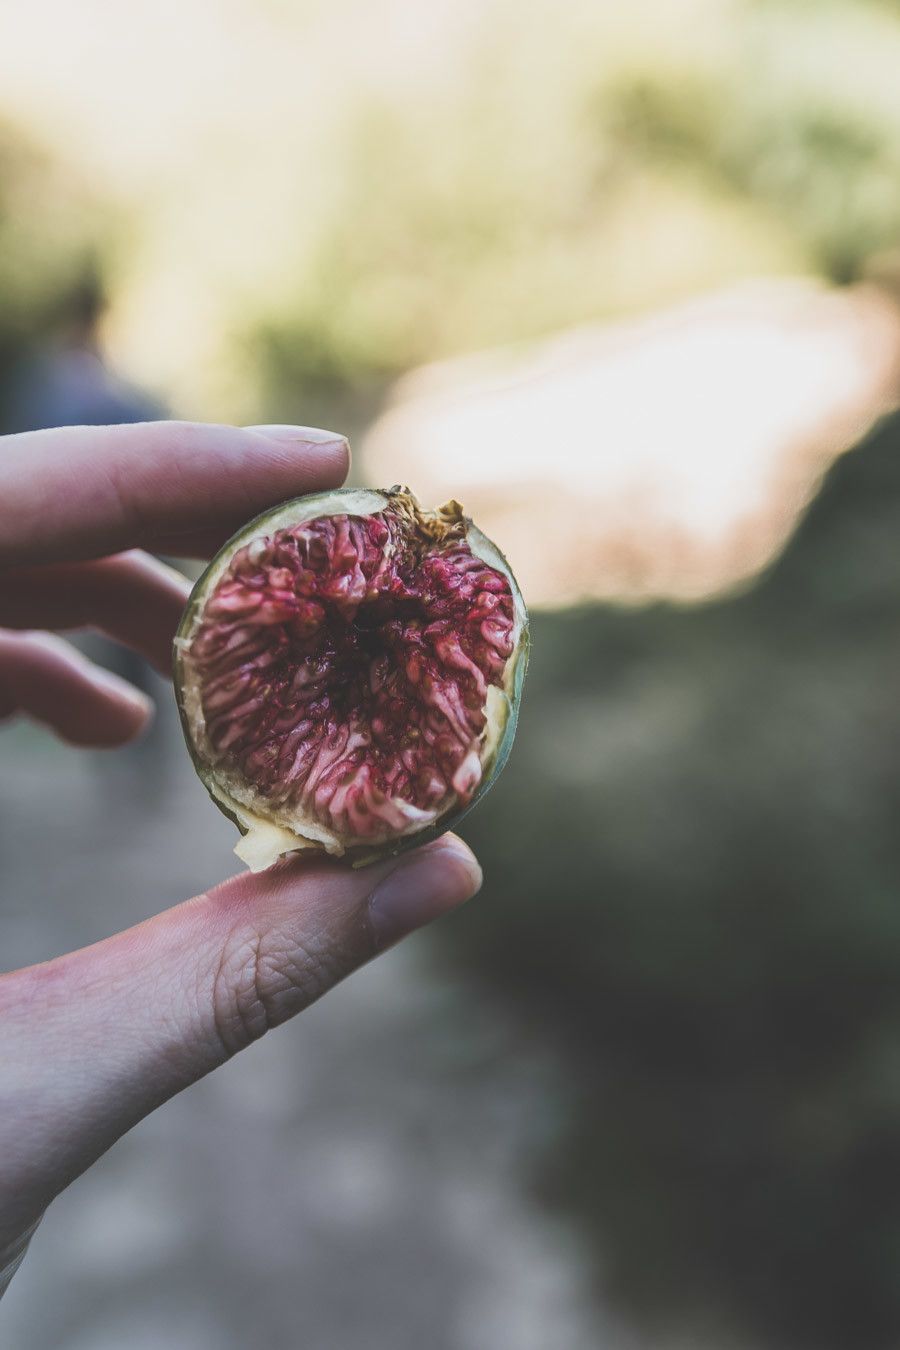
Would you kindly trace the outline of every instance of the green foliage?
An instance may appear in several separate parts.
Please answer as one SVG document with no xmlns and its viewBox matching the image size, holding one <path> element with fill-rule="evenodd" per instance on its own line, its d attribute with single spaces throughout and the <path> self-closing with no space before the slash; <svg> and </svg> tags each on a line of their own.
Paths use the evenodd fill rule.
<svg viewBox="0 0 900 1350">
<path fill-rule="evenodd" d="M 342 185 L 319 214 L 300 265 L 289 274 L 279 310 L 249 315 L 242 347 L 266 400 L 302 400 L 345 387 L 377 390 L 411 365 L 461 351 L 527 339 L 567 325 L 653 306 L 745 275 L 814 270 L 841 282 L 860 276 L 872 256 L 895 247 L 900 235 L 900 14 L 859 0 L 824 3 L 639 0 L 630 19 L 610 7 L 557 11 L 538 45 L 497 0 L 489 7 L 453 84 L 361 93 L 336 143 L 333 175 Z"/>
<path fill-rule="evenodd" d="M 895 248 L 900 240 L 900 107 L 896 74 L 900 53 L 900 11 L 859 0 L 831 0 L 815 5 L 789 0 L 758 0 L 733 7 L 727 20 L 718 6 L 709 6 L 721 23 L 710 44 L 698 43 L 698 53 L 609 73 L 599 83 L 598 116 L 633 154 L 648 154 L 661 163 L 679 163 L 780 219 L 808 247 L 817 266 L 835 281 L 854 279 L 875 251 Z"/>
<path fill-rule="evenodd" d="M 789 96 L 775 97 L 768 84 L 732 83 L 724 70 L 708 83 L 688 87 L 643 79 L 623 82 L 606 101 L 604 111 L 618 131 L 620 143 L 637 153 L 688 166 L 721 186 L 781 215 L 808 245 L 821 272 L 842 283 L 856 279 L 873 253 L 894 246 L 900 237 L 900 152 L 896 127 L 880 125 L 876 115 L 863 116 L 831 106 L 826 99 L 798 103 Z"/>
</svg>

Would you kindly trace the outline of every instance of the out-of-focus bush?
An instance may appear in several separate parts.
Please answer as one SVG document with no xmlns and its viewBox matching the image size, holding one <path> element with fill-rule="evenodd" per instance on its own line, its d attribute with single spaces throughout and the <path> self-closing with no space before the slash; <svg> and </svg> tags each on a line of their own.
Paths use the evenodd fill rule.
<svg viewBox="0 0 900 1350">
<path fill-rule="evenodd" d="M 633 6 L 573 6 L 524 26 L 500 0 L 485 7 L 480 24 L 447 55 L 458 78 L 429 87 L 406 81 L 361 90 L 331 148 L 334 175 L 343 186 L 318 213 L 302 264 L 285 277 L 281 302 L 249 318 L 241 353 L 265 398 L 301 412 L 310 406 L 333 413 L 350 389 L 366 412 L 387 380 L 418 362 L 503 342 L 521 341 L 583 320 L 643 309 L 740 276 L 806 270 L 847 281 L 900 238 L 900 24 L 889 8 L 854 0 L 834 0 L 818 6 L 775 0 L 640 1 Z"/>
<path fill-rule="evenodd" d="M 900 548 L 900 422 L 894 419 L 863 447 L 838 462 L 788 550 L 752 591 L 705 607 L 603 608 L 535 619 L 533 660 L 517 744 L 508 772 L 464 831 L 486 862 L 487 892 L 452 928 L 466 966 L 516 999 L 525 1018 L 553 1031 L 572 1068 L 570 1109 L 542 1178 L 550 1194 L 580 1214 L 595 1236 L 603 1281 L 641 1315 L 705 1326 L 719 1318 L 760 1335 L 763 1344 L 868 1349 L 900 1341 L 900 835 Z"/>
<path fill-rule="evenodd" d="M 872 254 L 894 247 L 899 222 L 900 22 L 893 6 L 868 0 L 569 0 L 531 0 L 526 18 L 516 0 L 440 0 L 423 7 L 386 0 L 336 0 L 330 5 L 270 5 L 234 0 L 224 25 L 215 6 L 189 2 L 179 8 L 180 44 L 152 0 L 112 9 L 100 0 L 70 6 L 49 2 L 0 22 L 0 101 L 90 182 L 105 210 L 129 221 L 129 249 L 119 254 L 111 330 L 130 374 L 188 413 L 226 417 L 288 417 L 362 425 L 387 382 L 411 365 L 480 347 L 530 339 L 581 321 L 649 309 L 744 277 L 813 271 L 842 279 L 859 274 Z M 45 62 L 47 8 L 70 59 Z M 73 231 L 73 212 L 49 212 L 57 235 Z"/>
</svg>

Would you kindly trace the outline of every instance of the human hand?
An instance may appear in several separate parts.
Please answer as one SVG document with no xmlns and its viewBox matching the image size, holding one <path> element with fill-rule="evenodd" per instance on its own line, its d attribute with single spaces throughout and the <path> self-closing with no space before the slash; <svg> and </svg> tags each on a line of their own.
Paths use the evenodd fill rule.
<svg viewBox="0 0 900 1350">
<path fill-rule="evenodd" d="M 326 861 L 288 860 L 259 875 L 243 874 L 128 931 L 53 961 L 0 975 L 0 1294 L 5 1290 L 48 1203 L 143 1116 L 322 995 L 347 974 L 403 936 L 470 897 L 481 883 L 478 865 L 462 841 L 448 835 L 421 850 L 357 871 Z M 151 710 L 143 695 L 41 629 L 96 628 L 135 649 L 168 674 L 171 643 L 189 588 L 184 579 L 135 547 L 142 546 L 179 556 L 209 556 L 245 519 L 285 498 L 338 485 L 347 473 L 348 444 L 329 433 L 294 427 L 238 428 L 178 423 L 149 423 L 123 427 L 69 428 L 0 438 L 0 719 L 22 712 L 46 723 L 75 745 L 116 746 L 139 734 Z"/>
</svg>

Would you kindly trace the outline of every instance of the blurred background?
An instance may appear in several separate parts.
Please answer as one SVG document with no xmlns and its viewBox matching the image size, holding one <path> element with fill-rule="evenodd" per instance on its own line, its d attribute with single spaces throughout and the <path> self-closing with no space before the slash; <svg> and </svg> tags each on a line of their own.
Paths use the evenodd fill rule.
<svg viewBox="0 0 900 1350">
<path fill-rule="evenodd" d="M 147 1120 L 55 1206 L 4 1303 L 5 1342 L 17 1350 L 340 1346 L 342 1350 L 764 1350 L 883 1350 L 900 1341 L 900 472 L 900 3 L 888 0 L 272 0 L 15 0 L 0 7 L 0 417 L 3 429 L 166 416 L 319 424 L 351 432 L 357 482 L 407 482 L 429 503 L 455 494 L 507 551 L 535 613 L 533 658 L 515 753 L 504 778 L 463 829 L 486 863 L 479 902 L 353 979 L 346 988 Z M 78 755 L 28 725 L 2 728 L 3 968 L 43 959 L 144 917 L 233 871 L 231 831 L 192 776 L 163 683 L 110 652 L 161 704 L 152 735 L 126 754 Z"/>
</svg>

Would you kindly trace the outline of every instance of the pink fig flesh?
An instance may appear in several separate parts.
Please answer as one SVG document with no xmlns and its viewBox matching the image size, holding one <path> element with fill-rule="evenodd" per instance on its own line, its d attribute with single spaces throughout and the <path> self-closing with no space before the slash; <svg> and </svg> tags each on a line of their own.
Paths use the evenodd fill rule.
<svg viewBox="0 0 900 1350">
<path fill-rule="evenodd" d="M 465 519 L 455 503 L 435 513 L 421 513 L 408 493 L 387 494 L 384 509 L 370 514 L 330 513 L 256 534 L 234 551 L 207 595 L 186 645 L 203 725 L 203 755 L 214 775 L 241 787 L 240 798 L 282 826 L 299 820 L 332 851 L 408 836 L 469 805 L 490 766 L 485 748 L 491 689 L 504 692 L 521 627 L 510 577 L 471 549 Z"/>
</svg>

